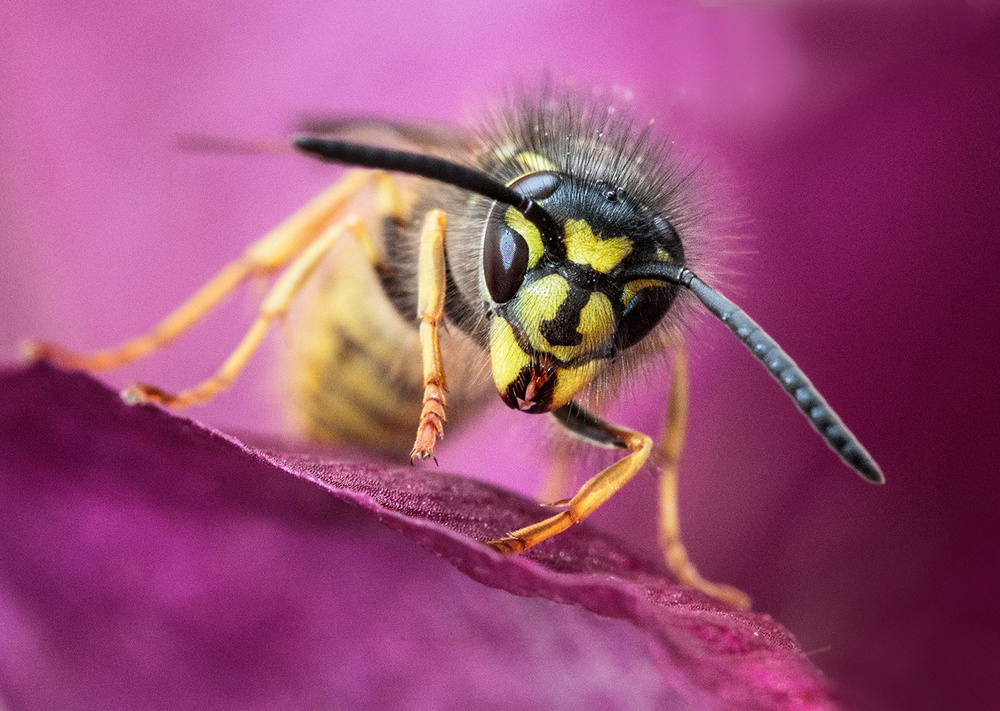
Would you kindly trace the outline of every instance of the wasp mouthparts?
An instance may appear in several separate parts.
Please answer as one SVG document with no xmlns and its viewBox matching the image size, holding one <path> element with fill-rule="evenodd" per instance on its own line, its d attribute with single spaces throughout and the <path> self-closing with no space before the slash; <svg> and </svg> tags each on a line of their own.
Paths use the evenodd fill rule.
<svg viewBox="0 0 1000 711">
<path fill-rule="evenodd" d="M 535 403 L 535 398 L 539 393 L 541 389 L 550 378 L 550 369 L 544 369 L 533 372 L 525 387 L 523 397 L 518 399 L 519 410 L 528 411 Z"/>
<path fill-rule="evenodd" d="M 556 381 L 556 369 L 553 363 L 547 359 L 543 359 L 534 362 L 531 366 L 525 366 L 515 380 L 508 388 L 501 398 L 513 409 L 528 413 L 538 413 L 547 412 L 550 408 L 554 388 Z"/>
</svg>

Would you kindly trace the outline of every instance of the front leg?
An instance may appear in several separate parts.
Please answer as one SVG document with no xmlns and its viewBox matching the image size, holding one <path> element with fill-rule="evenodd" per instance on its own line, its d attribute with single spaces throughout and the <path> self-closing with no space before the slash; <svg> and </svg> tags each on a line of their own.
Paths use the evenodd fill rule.
<svg viewBox="0 0 1000 711">
<path fill-rule="evenodd" d="M 422 411 L 413 448 L 410 456 L 411 460 L 434 458 L 434 449 L 437 439 L 443 438 L 447 389 L 440 349 L 439 327 L 443 318 L 446 287 L 445 247 L 446 215 L 442 210 L 431 210 L 425 217 L 420 241 L 418 264 L 418 316 L 420 320 L 419 330 L 422 352 L 424 391 Z"/>
<path fill-rule="evenodd" d="M 653 448 L 651 437 L 607 422 L 570 403 L 552 413 L 557 420 L 576 436 L 597 446 L 630 450 L 630 454 L 588 481 L 573 498 L 566 502 L 566 510 L 540 522 L 515 531 L 502 538 L 487 543 L 502 553 L 519 553 L 553 536 L 585 518 L 609 498 L 638 472 L 648 459 Z M 751 600 L 745 593 L 731 586 L 713 583 L 702 577 L 690 560 L 681 539 L 678 510 L 677 472 L 685 435 L 688 404 L 688 379 L 686 353 L 681 346 L 675 358 L 666 422 L 661 442 L 657 445 L 654 460 L 660 465 L 660 543 L 669 569 L 681 582 L 735 607 L 748 610 Z"/>
<path fill-rule="evenodd" d="M 647 435 L 609 423 L 570 403 L 552 413 L 555 418 L 574 433 L 596 445 L 630 450 L 626 457 L 599 473 L 584 484 L 575 496 L 566 503 L 566 510 L 540 522 L 515 531 L 502 538 L 487 542 L 492 548 L 504 553 L 519 553 L 565 530 L 575 523 L 582 521 L 627 483 L 642 467 L 648 458 L 652 448 L 652 440 Z"/>
</svg>

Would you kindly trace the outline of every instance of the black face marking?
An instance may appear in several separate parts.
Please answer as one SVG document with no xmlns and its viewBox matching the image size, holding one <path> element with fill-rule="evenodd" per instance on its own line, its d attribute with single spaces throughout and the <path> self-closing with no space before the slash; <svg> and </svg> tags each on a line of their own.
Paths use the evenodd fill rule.
<svg viewBox="0 0 1000 711">
<path fill-rule="evenodd" d="M 590 291 L 605 290 L 609 283 L 609 278 L 589 265 L 576 263 L 568 260 L 555 267 L 554 272 L 562 276 L 573 286 Z"/>
<path fill-rule="evenodd" d="M 571 284 L 567 297 L 559 307 L 556 314 L 552 319 L 540 322 L 539 331 L 552 346 L 577 346 L 581 344 L 583 336 L 577 331 L 580 321 L 580 314 L 590 297 L 590 291 L 578 288 L 574 288 Z"/>
</svg>

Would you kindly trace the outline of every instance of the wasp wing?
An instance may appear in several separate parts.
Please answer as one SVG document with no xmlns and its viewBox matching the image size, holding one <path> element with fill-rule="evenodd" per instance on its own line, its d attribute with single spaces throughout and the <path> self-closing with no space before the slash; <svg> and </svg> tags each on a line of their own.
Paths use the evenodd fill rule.
<svg viewBox="0 0 1000 711">
<path fill-rule="evenodd" d="M 390 121 L 372 117 L 356 116 L 316 116 L 306 117 L 296 123 L 296 133 L 318 137 L 386 148 L 455 158 L 468 155 L 479 143 L 468 130 L 442 123 L 411 123 Z M 177 147 L 183 151 L 199 153 L 226 153 L 242 155 L 253 155 L 269 153 L 294 153 L 295 149 L 287 138 L 236 138 L 194 133 L 185 133 L 177 135 Z"/>
<path fill-rule="evenodd" d="M 406 151 L 448 156 L 466 155 L 473 151 L 479 143 L 467 129 L 443 123 L 429 122 L 413 123 L 392 121 L 379 118 L 362 116 L 324 116 L 316 115 L 304 117 L 298 124 L 297 131 L 319 137 Z"/>
</svg>

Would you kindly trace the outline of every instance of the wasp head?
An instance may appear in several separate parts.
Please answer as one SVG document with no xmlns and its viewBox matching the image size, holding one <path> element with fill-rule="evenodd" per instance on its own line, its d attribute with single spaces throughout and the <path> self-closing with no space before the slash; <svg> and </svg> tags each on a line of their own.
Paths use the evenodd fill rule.
<svg viewBox="0 0 1000 711">
<path fill-rule="evenodd" d="M 657 261 L 683 265 L 682 243 L 672 225 L 647 207 L 633 203 L 620 187 L 581 179 L 553 171 L 537 171 L 515 180 L 509 187 L 540 205 L 551 218 L 549 235 L 513 207 L 496 203 L 488 218 L 483 241 L 483 289 L 490 318 L 489 342 L 494 380 L 502 399 L 512 408 L 534 413 L 550 411 L 561 407 L 605 370 L 621 350 L 638 342 L 659 323 L 676 296 L 678 286 L 658 280 L 628 278 L 637 265 Z"/>
</svg>

